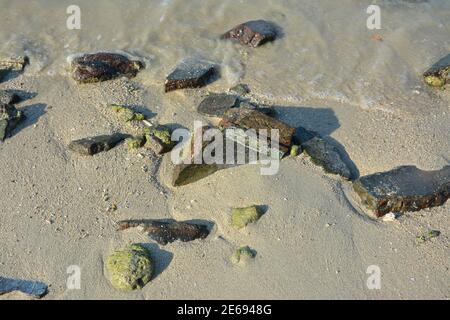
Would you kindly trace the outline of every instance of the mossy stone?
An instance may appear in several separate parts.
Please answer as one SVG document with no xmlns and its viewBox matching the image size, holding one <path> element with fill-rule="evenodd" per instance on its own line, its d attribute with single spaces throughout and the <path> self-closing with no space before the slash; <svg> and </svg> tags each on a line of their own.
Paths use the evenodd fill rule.
<svg viewBox="0 0 450 320">
<path fill-rule="evenodd" d="M 152 261 L 148 250 L 139 244 L 133 244 L 123 249 L 114 251 L 107 259 L 106 266 L 109 276 L 109 280 L 114 288 L 124 291 L 132 291 L 137 289 L 141 289 L 152 279 L 153 271 L 154 270 Z"/>
<path fill-rule="evenodd" d="M 231 221 L 232 226 L 237 229 L 241 229 L 247 226 L 248 224 L 253 223 L 259 220 L 261 216 L 261 215 L 256 206 L 250 206 L 252 207 L 242 208 L 236 208 L 232 210 L 232 214 Z"/>
<path fill-rule="evenodd" d="M 244 263 L 244 264 L 255 258 L 256 254 L 255 253 L 250 247 L 246 246 L 242 246 L 235 250 L 233 254 L 230 258 L 231 262 L 234 264 L 240 264 Z"/>
<path fill-rule="evenodd" d="M 144 146 L 146 141 L 145 137 L 143 136 L 135 136 L 137 137 L 127 138 L 126 141 L 129 151 L 135 150 L 140 148 Z"/>
<path fill-rule="evenodd" d="M 120 120 L 126 122 L 137 121 L 141 121 L 145 120 L 145 116 L 141 113 L 137 113 L 135 112 L 130 108 L 123 106 L 114 104 L 110 106 L 113 111 L 117 113 L 118 113 Z"/>
<path fill-rule="evenodd" d="M 291 148 L 291 150 L 290 155 L 294 157 L 298 156 L 300 153 L 300 146 L 298 145 L 293 145 Z"/>
</svg>

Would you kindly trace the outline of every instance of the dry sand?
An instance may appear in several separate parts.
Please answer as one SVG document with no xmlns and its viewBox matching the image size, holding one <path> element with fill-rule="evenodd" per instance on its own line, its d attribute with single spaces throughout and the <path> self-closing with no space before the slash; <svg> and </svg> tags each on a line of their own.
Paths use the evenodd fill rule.
<svg viewBox="0 0 450 320">
<path fill-rule="evenodd" d="M 73 139 L 127 129 L 104 110 L 107 102 L 137 106 L 161 123 L 192 128 L 194 120 L 201 119 L 194 109 L 206 92 L 222 92 L 239 82 L 250 84 L 252 98 L 261 103 L 277 106 L 280 118 L 293 126 L 302 126 L 317 131 L 342 145 L 362 175 L 412 164 L 424 169 L 438 169 L 450 163 L 450 97 L 447 91 L 432 90 L 422 83 L 421 74 L 428 66 L 450 52 L 450 6 L 446 0 L 414 4 L 401 1 L 382 1 L 383 29 L 375 32 L 365 28 L 367 1 L 180 1 L 79 1 L 82 12 L 81 31 L 67 30 L 65 9 L 72 1 L 18 1 L 0 0 L 0 51 L 3 55 L 26 53 L 32 61 L 22 76 L 0 83 L 0 88 L 22 90 L 35 96 L 17 105 L 28 118 L 0 148 L 0 276 L 41 280 L 51 286 L 45 299 L 338 299 L 351 298 L 374 299 L 450 299 L 449 202 L 441 207 L 405 215 L 397 221 L 389 223 L 371 221 L 352 207 L 344 192 L 349 184 L 326 174 L 303 156 L 283 160 L 278 175 L 261 177 L 258 166 L 243 166 L 222 171 L 192 185 L 171 190 L 158 181 L 159 160 L 147 154 L 129 153 L 124 145 L 91 158 L 80 157 L 66 148 Z M 77 85 L 64 71 L 67 55 L 78 52 L 124 49 L 146 60 L 148 67 L 132 80 L 122 79 L 91 85 Z M 147 243 L 156 264 L 157 276 L 141 291 L 124 294 L 112 288 L 104 276 L 103 261 L 112 250 L 130 242 Z M 158 246 L 136 230 L 118 233 L 114 222 L 131 218 L 173 218 L 179 220 L 204 219 L 215 223 L 207 240 Z M 163 94 L 164 79 L 178 61 L 188 55 L 199 55 L 222 65 L 222 78 L 205 89 Z M 240 22 L 262 17 L 277 22 L 285 31 L 282 39 L 255 50 L 217 40 L 217 35 Z M 240 232 L 229 226 L 230 209 L 253 204 L 268 205 L 268 211 L 259 222 Z M 237 245 L 249 245 L 258 252 L 255 261 L 246 267 L 236 267 L 229 262 L 229 256 Z M 382 290 L 368 290 L 366 269 L 371 265 L 380 266 L 382 273 Z M 73 264 L 82 268 L 81 290 L 67 290 L 67 270 Z M 418 246 L 414 239 L 429 230 L 441 230 L 441 236 Z M 380 34 L 385 41 L 372 41 L 373 34 Z M 114 213 L 105 210 L 113 204 L 119 207 Z"/>
</svg>

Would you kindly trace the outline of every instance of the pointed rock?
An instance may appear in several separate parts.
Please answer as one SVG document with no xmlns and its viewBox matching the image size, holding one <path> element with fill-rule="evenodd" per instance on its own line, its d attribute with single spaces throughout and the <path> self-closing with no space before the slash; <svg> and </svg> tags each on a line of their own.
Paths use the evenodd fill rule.
<svg viewBox="0 0 450 320">
<path fill-rule="evenodd" d="M 168 222 L 152 220 L 129 220 L 118 222 L 119 230 L 125 230 L 131 228 L 140 228 L 142 232 L 148 233 L 151 239 L 162 245 L 166 245 L 176 241 L 188 242 L 200 239 L 204 239 L 209 235 L 209 231 L 206 225 L 197 224 L 186 222 L 180 222 L 172 221 Z"/>
<path fill-rule="evenodd" d="M 203 60 L 190 58 L 192 59 L 187 59 L 181 62 L 172 73 L 168 75 L 165 84 L 165 93 L 175 90 L 189 88 L 199 88 L 207 85 L 210 80 L 217 74 L 215 65 L 209 62 Z"/>
<path fill-rule="evenodd" d="M 132 60 L 126 56 L 118 53 L 99 52 L 99 53 L 84 54 L 69 58 L 70 63 L 72 70 L 72 75 L 75 80 L 80 83 L 92 83 L 110 80 L 123 76 L 130 78 L 135 77 L 139 71 L 144 68 L 143 62 L 136 60 Z"/>
<path fill-rule="evenodd" d="M 403 166 L 387 172 L 378 173 L 360 178 L 354 182 L 353 187 L 361 199 L 361 203 L 374 213 L 377 217 L 381 217 L 390 212 L 410 212 L 443 205 L 450 197 L 450 166 L 447 166 L 440 170 L 434 171 L 423 171 L 414 166 Z"/>
<path fill-rule="evenodd" d="M 253 47 L 257 47 L 266 43 L 267 42 L 275 40 L 277 36 L 277 31 L 276 26 L 272 23 L 267 21 L 261 20 L 256 20 L 254 21 L 249 21 L 245 23 L 239 25 L 222 35 L 221 39 L 232 39 L 238 41 L 243 45 L 245 45 Z"/>
<path fill-rule="evenodd" d="M 86 138 L 74 141 L 69 144 L 69 149 L 82 155 L 91 156 L 101 152 L 107 151 L 113 148 L 122 141 L 127 138 L 127 135 L 117 133 L 112 135 L 104 135 L 88 138 Z"/>
</svg>

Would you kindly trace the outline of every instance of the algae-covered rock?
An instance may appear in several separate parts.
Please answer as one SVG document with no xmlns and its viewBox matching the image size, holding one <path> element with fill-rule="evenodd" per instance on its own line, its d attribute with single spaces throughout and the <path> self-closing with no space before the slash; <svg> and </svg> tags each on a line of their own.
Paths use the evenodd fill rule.
<svg viewBox="0 0 450 320">
<path fill-rule="evenodd" d="M 450 166 L 447 166 L 440 170 L 432 171 L 423 171 L 414 166 L 403 166 L 387 172 L 378 173 L 360 178 L 354 182 L 353 188 L 360 197 L 361 203 L 374 213 L 377 217 L 381 217 L 390 212 L 403 212 L 418 211 L 427 208 L 439 206 L 443 205 L 450 197 Z"/>
<path fill-rule="evenodd" d="M 252 207 L 240 208 L 236 208 L 232 210 L 231 223 L 232 226 L 237 229 L 241 229 L 247 226 L 248 224 L 253 223 L 259 220 L 261 216 L 261 214 L 256 206 L 250 206 Z"/>
<path fill-rule="evenodd" d="M 172 73 L 168 75 L 165 84 L 165 92 L 169 92 L 175 90 L 189 88 L 199 88 L 207 85 L 210 80 L 217 74 L 215 65 L 207 61 L 192 58 L 188 58 L 179 63 L 179 64 L 176 68 Z"/>
<path fill-rule="evenodd" d="M 141 113 L 135 112 L 132 109 L 125 106 L 114 104 L 113 104 L 109 106 L 113 111 L 114 112 L 118 114 L 120 120 L 126 122 L 137 121 L 141 121 L 145 120 L 145 116 Z"/>
<path fill-rule="evenodd" d="M 19 123 L 25 119 L 24 114 L 16 109 L 13 105 L 7 104 L 0 104 L 0 142 L 5 140 Z"/>
<path fill-rule="evenodd" d="M 292 157 L 296 157 L 297 156 L 301 153 L 301 149 L 299 145 L 294 145 L 291 148 L 291 150 L 290 154 Z"/>
<path fill-rule="evenodd" d="M 145 145 L 146 141 L 145 137 L 143 136 L 134 136 L 136 137 L 132 137 L 128 138 L 125 140 L 129 151 L 135 150 L 141 148 Z"/>
<path fill-rule="evenodd" d="M 160 155 L 169 152 L 173 149 L 177 142 L 172 141 L 171 136 L 171 131 L 168 127 L 161 125 L 157 125 L 150 128 L 144 128 L 144 133 L 146 138 L 146 142 L 145 147 L 153 151 L 156 155 Z"/>
<path fill-rule="evenodd" d="M 69 144 L 69 149 L 82 155 L 91 156 L 101 152 L 107 151 L 113 148 L 127 137 L 126 135 L 118 133 L 111 135 L 103 135 L 94 137 L 86 138 L 74 141 Z"/>
<path fill-rule="evenodd" d="M 248 246 L 242 246 L 237 249 L 234 252 L 230 258 L 230 260 L 233 264 L 237 264 L 241 265 L 246 264 L 255 258 L 256 254 L 254 250 L 253 250 Z"/>
<path fill-rule="evenodd" d="M 168 221 L 148 220 L 128 220 L 118 222 L 119 230 L 125 230 L 131 228 L 138 228 L 149 235 L 150 238 L 162 245 L 174 242 L 178 240 L 184 242 L 188 242 L 200 239 L 204 239 L 209 235 L 209 231 L 207 225 L 203 224 L 187 222 Z"/>
<path fill-rule="evenodd" d="M 137 74 L 144 66 L 143 61 L 133 60 L 122 54 L 103 52 L 91 53 L 79 55 L 69 59 L 72 71 L 72 75 L 75 80 L 80 83 L 92 83 L 110 80 L 123 76 L 130 78 L 135 77 Z"/>
<path fill-rule="evenodd" d="M 424 79 L 427 84 L 434 87 L 442 87 L 447 84 L 450 80 L 450 54 L 440 60 L 424 73 Z"/>
<path fill-rule="evenodd" d="M 154 269 L 152 260 L 151 260 L 149 251 L 141 245 L 133 244 L 123 249 L 115 251 L 107 258 L 106 267 L 111 284 L 117 289 L 125 291 L 132 291 L 138 289 L 142 289 L 147 283 L 151 281 Z"/>
<path fill-rule="evenodd" d="M 230 39 L 235 40 L 239 42 L 243 45 L 245 45 L 253 47 L 257 47 L 271 41 L 275 40 L 277 36 L 277 29 L 274 23 L 262 20 L 256 20 L 254 21 L 249 21 L 245 23 L 239 25 L 222 35 L 221 39 Z"/>
</svg>

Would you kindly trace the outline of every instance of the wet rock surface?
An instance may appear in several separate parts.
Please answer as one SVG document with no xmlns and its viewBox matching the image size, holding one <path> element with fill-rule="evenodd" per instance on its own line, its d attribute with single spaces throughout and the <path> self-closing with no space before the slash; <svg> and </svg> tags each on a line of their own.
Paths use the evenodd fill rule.
<svg viewBox="0 0 450 320">
<path fill-rule="evenodd" d="M 131 291 L 143 288 L 152 278 L 154 269 L 152 259 L 151 261 L 150 253 L 146 248 L 138 244 L 133 244 L 123 249 L 114 251 L 106 260 L 106 267 L 111 285 L 117 289 L 124 291 Z"/>
<path fill-rule="evenodd" d="M 440 60 L 436 63 L 429 69 L 425 72 L 423 76 L 426 83 L 431 86 L 436 87 L 442 87 L 450 82 L 450 54 Z"/>
<path fill-rule="evenodd" d="M 98 153 L 107 151 L 113 148 L 118 144 L 128 137 L 127 135 L 117 133 L 112 135 L 103 135 L 94 137 L 86 138 L 74 141 L 69 144 L 69 149 L 82 155 L 92 156 Z"/>
<path fill-rule="evenodd" d="M 17 125 L 25 119 L 25 117 L 23 113 L 15 108 L 13 105 L 7 104 L 0 104 L 0 142 L 4 141 L 11 133 L 11 131 L 15 129 Z"/>
<path fill-rule="evenodd" d="M 173 72 L 168 75 L 165 84 L 165 92 L 168 92 L 181 89 L 192 88 L 199 88 L 205 86 L 217 76 L 217 67 L 213 64 L 207 61 L 202 60 L 198 59 L 188 58 L 179 63 L 179 64 Z"/>
<path fill-rule="evenodd" d="M 259 208 L 256 206 L 250 206 L 252 207 L 240 208 L 236 208 L 232 210 L 231 220 L 231 224 L 234 228 L 239 229 L 245 228 L 248 224 L 253 223 L 257 221 L 261 218 L 262 215 Z"/>
<path fill-rule="evenodd" d="M 44 283 L 36 281 L 25 280 L 19 279 L 15 279 L 0 277 L 0 296 L 4 294 L 11 293 L 16 291 L 21 292 L 32 297 L 37 298 L 41 298 L 47 294 L 48 290 L 48 286 Z"/>
<path fill-rule="evenodd" d="M 277 30 L 276 26 L 272 23 L 264 20 L 254 20 L 239 25 L 222 35 L 221 39 L 232 39 L 237 41 L 244 45 L 253 47 L 257 47 L 262 45 L 270 41 L 274 41 L 277 36 Z"/>
<path fill-rule="evenodd" d="M 75 80 L 80 83 L 92 83 L 110 80 L 113 79 L 124 76 L 130 78 L 135 77 L 139 71 L 144 68 L 143 62 L 136 60 L 132 60 L 126 56 L 121 54 L 104 52 L 97 53 L 89 53 L 74 57 L 70 63 L 72 70 L 72 75 Z"/>
<path fill-rule="evenodd" d="M 211 94 L 203 100 L 198 107 L 197 110 L 200 114 L 208 116 L 219 117 L 224 116 L 227 111 L 232 108 L 235 108 L 239 106 L 239 99 L 236 95 L 222 94 Z"/>
<path fill-rule="evenodd" d="M 119 230 L 125 230 L 131 228 L 138 228 L 143 232 L 148 233 L 151 239 L 162 245 L 166 245 L 176 241 L 188 242 L 200 239 L 204 239 L 209 235 L 209 231 L 207 225 L 186 222 L 168 221 L 146 220 L 130 220 L 118 222 Z"/>
<path fill-rule="evenodd" d="M 434 171 L 423 171 L 414 166 L 403 166 L 387 172 L 378 173 L 360 178 L 354 182 L 353 187 L 361 199 L 361 203 L 374 213 L 377 217 L 381 217 L 390 212 L 412 212 L 427 208 L 439 206 L 443 205 L 450 197 L 450 166 L 447 166 L 440 170 Z"/>
</svg>

